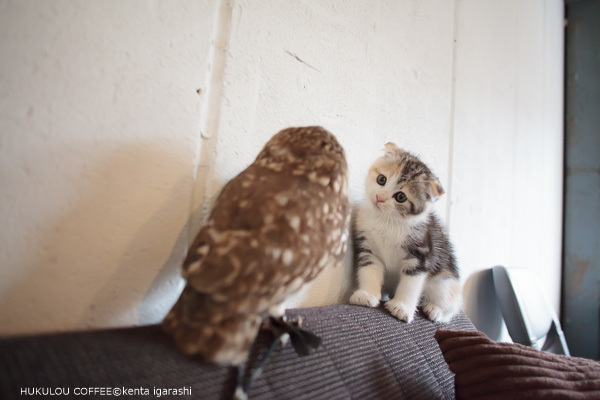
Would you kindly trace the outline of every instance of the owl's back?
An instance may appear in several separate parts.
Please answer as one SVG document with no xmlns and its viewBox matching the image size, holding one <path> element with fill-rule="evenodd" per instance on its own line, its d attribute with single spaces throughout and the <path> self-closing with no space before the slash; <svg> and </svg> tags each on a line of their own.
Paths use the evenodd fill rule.
<svg viewBox="0 0 600 400">
<path fill-rule="evenodd" d="M 187 282 L 186 288 L 164 322 L 166 329 L 173 334 L 182 351 L 189 354 L 200 353 L 208 360 L 229 364 L 236 364 L 243 361 L 263 319 L 272 314 L 285 299 L 315 277 L 326 265 L 341 260 L 345 252 L 350 209 L 347 197 L 347 169 L 343 151 L 332 134 L 319 127 L 289 129 L 280 132 L 269 141 L 254 163 L 228 183 L 219 195 L 206 225 L 199 233 L 189 250 L 183 266 L 183 275 Z"/>
</svg>

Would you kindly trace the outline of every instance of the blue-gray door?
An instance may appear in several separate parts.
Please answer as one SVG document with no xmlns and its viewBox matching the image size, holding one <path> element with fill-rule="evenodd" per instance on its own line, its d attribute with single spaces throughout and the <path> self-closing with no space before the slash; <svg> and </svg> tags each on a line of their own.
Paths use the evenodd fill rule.
<svg viewBox="0 0 600 400">
<path fill-rule="evenodd" d="M 577 1 L 567 1 L 566 12 L 568 23 L 566 31 L 566 64 L 565 177 L 565 204 L 563 288 L 561 317 L 563 328 L 572 355 L 599 360 L 600 269 L 600 63 L 600 0 L 581 0 Z"/>
</svg>

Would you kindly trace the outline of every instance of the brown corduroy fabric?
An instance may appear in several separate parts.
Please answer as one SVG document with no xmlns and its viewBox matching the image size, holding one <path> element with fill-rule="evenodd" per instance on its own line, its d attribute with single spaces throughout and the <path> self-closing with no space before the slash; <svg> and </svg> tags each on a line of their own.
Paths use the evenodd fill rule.
<svg viewBox="0 0 600 400">
<path fill-rule="evenodd" d="M 462 399 L 600 399 L 600 363 L 591 360 L 547 353 L 519 344 L 494 342 L 481 332 L 473 331 L 437 330 L 434 336 L 450 369 L 455 375 L 456 398 Z"/>
</svg>

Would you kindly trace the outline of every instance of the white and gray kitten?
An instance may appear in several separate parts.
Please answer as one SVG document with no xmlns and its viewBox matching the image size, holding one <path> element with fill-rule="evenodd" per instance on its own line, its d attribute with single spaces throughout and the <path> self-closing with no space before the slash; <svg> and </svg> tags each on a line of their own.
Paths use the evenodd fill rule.
<svg viewBox="0 0 600 400">
<path fill-rule="evenodd" d="M 350 298 L 350 303 L 371 307 L 378 307 L 383 293 L 393 294 L 393 298 L 385 303 L 385 307 L 397 318 L 406 322 L 411 322 L 419 305 L 430 320 L 448 322 L 460 310 L 462 302 L 459 274 L 452 246 L 441 222 L 433 210 L 432 204 L 444 193 L 438 179 L 420 159 L 390 143 L 386 143 L 384 155 L 376 160 L 370 169 L 366 183 L 366 197 L 358 212 L 355 225 L 354 244 L 358 270 L 358 288 Z"/>
</svg>

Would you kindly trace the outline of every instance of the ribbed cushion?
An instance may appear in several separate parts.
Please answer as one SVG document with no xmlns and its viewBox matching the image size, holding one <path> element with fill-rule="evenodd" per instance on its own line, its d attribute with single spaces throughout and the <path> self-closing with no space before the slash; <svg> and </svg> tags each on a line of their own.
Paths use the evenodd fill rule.
<svg viewBox="0 0 600 400">
<path fill-rule="evenodd" d="M 454 399 L 454 379 L 433 336 L 437 329 L 474 330 L 473 325 L 462 312 L 450 324 L 433 323 L 418 315 L 410 325 L 399 321 L 382 308 L 374 309 L 345 305 L 329 306 L 288 310 L 287 316 L 303 316 L 303 327 L 321 337 L 324 343 L 307 357 L 298 358 L 290 343 L 276 350 L 260 376 L 252 385 L 249 395 L 250 399 Z M 235 384 L 235 370 L 206 363 L 196 358 L 188 358 L 177 353 L 169 337 L 162 332 L 159 326 L 0 339 L 0 399 L 20 398 L 22 388 L 70 388 L 70 397 L 74 397 L 74 389 L 80 387 L 147 388 L 153 393 L 154 388 L 185 388 L 191 391 L 193 398 L 206 399 L 230 398 Z M 258 358 L 267 347 L 270 337 L 269 333 L 261 333 L 255 345 L 252 358 Z"/>
<path fill-rule="evenodd" d="M 484 399 L 488 400 L 519 399 L 600 399 L 600 363 L 591 360 L 547 353 L 519 344 L 494 342 L 481 332 L 440 330 L 436 332 L 435 337 L 452 372 L 456 373 L 456 394 L 458 399 Z"/>
</svg>

